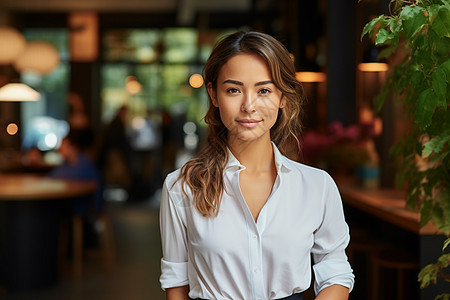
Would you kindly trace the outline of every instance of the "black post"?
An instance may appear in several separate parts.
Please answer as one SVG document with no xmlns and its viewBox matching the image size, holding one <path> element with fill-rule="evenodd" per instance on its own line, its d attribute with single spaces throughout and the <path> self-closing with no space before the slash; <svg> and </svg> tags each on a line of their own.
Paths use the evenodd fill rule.
<svg viewBox="0 0 450 300">
<path fill-rule="evenodd" d="M 356 47 L 356 7 L 357 1 L 348 1 L 328 0 L 328 41 L 329 45 L 328 50 L 328 68 L 327 81 L 328 85 L 327 89 L 328 105 L 328 122 L 339 121 L 345 126 L 356 122 L 356 61 L 355 57 Z"/>
</svg>

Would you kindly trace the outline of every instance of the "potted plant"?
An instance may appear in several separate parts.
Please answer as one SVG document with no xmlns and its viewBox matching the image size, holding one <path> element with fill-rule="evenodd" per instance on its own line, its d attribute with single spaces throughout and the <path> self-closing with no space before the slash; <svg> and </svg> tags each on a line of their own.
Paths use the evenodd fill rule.
<svg viewBox="0 0 450 300">
<path fill-rule="evenodd" d="M 375 100 L 375 106 L 379 110 L 389 95 L 396 101 L 401 101 L 412 123 L 411 128 L 407 135 L 395 144 L 391 151 L 403 161 L 397 177 L 397 185 L 406 186 L 408 208 L 420 211 L 422 227 L 431 221 L 447 237 L 442 248 L 442 254 L 435 263 L 425 266 L 420 272 L 418 278 L 421 288 L 425 288 L 431 283 L 435 283 L 439 277 L 449 282 L 450 276 L 448 269 L 450 262 L 449 244 L 450 224 L 450 112 L 449 103 L 450 89 L 449 85 L 450 77 L 450 2 L 446 0 L 391 0 L 389 6 L 391 14 L 378 16 L 365 25 L 361 38 L 367 35 L 374 38 L 376 46 L 382 49 L 379 58 L 391 58 L 401 52 L 401 59 L 392 69 L 384 86 Z M 437 295 L 436 299 L 450 299 L 450 294 Z"/>
</svg>

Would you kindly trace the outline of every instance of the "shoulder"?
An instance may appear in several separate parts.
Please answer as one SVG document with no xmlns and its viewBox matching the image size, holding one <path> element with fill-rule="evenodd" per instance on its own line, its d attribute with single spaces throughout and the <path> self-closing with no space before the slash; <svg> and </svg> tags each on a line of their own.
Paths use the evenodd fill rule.
<svg viewBox="0 0 450 300">
<path fill-rule="evenodd" d="M 294 161 L 284 156 L 281 158 L 283 159 L 283 163 L 287 168 L 296 173 L 300 175 L 306 179 L 313 180 L 323 180 L 325 181 L 332 180 L 331 176 L 324 170 L 319 168 L 307 165 L 304 164 L 296 161 Z"/>
<path fill-rule="evenodd" d="M 283 180 L 295 188 L 304 189 L 311 192 L 325 193 L 325 194 L 338 192 L 337 186 L 334 180 L 330 174 L 326 171 L 322 169 L 303 164 L 299 162 L 293 161 L 285 157 L 283 157 L 284 162 L 283 163 L 288 171 L 281 172 L 281 177 L 283 177 Z"/>
<path fill-rule="evenodd" d="M 190 199 L 192 199 L 192 194 L 190 189 L 187 184 L 183 183 L 183 178 L 181 178 L 181 169 L 177 169 L 167 175 L 163 185 L 163 195 L 167 195 L 174 203 L 175 205 L 180 206 L 178 205 L 186 206 L 186 205 L 190 206 L 192 202 Z"/>
<path fill-rule="evenodd" d="M 181 189 L 181 183 L 182 179 L 180 178 L 181 170 L 182 169 L 177 169 L 177 170 L 170 172 L 166 177 L 164 183 L 164 188 L 169 191 L 173 191 L 179 189 Z"/>
</svg>

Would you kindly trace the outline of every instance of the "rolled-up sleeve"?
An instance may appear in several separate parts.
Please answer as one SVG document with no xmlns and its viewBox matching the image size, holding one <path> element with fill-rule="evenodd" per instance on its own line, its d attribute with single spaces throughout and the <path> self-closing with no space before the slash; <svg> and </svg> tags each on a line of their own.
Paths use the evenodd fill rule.
<svg viewBox="0 0 450 300">
<path fill-rule="evenodd" d="M 315 275 L 314 289 L 316 294 L 326 287 L 336 284 L 344 286 L 352 290 L 354 283 L 354 275 L 345 253 L 345 249 L 348 244 L 350 239 L 348 226 L 345 221 L 341 198 L 336 185 L 329 175 L 325 173 L 324 190 L 322 202 L 322 221 L 319 227 L 315 232 L 314 237 L 314 245 L 312 251 L 314 262 L 313 268 Z"/>
<path fill-rule="evenodd" d="M 162 289 L 188 285 L 188 281 L 187 258 L 186 228 L 181 215 L 183 213 L 177 210 L 181 207 L 177 206 L 181 196 L 179 193 L 172 193 L 168 191 L 172 186 L 167 177 L 163 185 L 160 208 L 160 226 L 162 246 L 163 256 L 161 260 L 161 272 L 160 281 Z"/>
</svg>

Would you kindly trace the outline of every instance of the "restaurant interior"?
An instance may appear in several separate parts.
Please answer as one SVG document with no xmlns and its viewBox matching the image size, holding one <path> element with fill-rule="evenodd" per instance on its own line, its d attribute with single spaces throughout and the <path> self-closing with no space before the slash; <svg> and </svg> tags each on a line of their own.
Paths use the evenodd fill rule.
<svg viewBox="0 0 450 300">
<path fill-rule="evenodd" d="M 411 125 L 400 104 L 388 100 L 381 111 L 375 110 L 373 100 L 383 86 L 396 61 L 377 59 L 378 49 L 368 36 L 361 38 L 363 27 L 376 16 L 389 13 L 389 0 L 341 1 L 326 0 L 308 1 L 284 0 L 85 0 L 1 0 L 0 5 L 0 299 L 166 299 L 159 283 L 161 251 L 158 214 L 161 186 L 166 175 L 194 156 L 205 140 L 207 128 L 203 119 L 208 101 L 202 76 L 202 67 L 215 43 L 222 37 L 237 30 L 254 30 L 268 33 L 280 40 L 293 55 L 298 78 L 303 84 L 308 101 L 305 107 L 301 154 L 291 153 L 290 158 L 328 171 L 336 181 L 342 197 L 346 219 L 350 227 L 351 241 L 347 252 L 357 280 L 349 299 L 431 299 L 449 287 L 441 282 L 421 290 L 416 278 L 420 270 L 438 256 L 444 238 L 431 223 L 421 228 L 419 212 L 406 208 L 405 191 L 396 187 L 395 178 L 398 166 L 389 151 Z M 61 207 L 69 198 L 92 197 L 96 185 L 49 176 L 63 161 L 63 140 L 72 129 L 79 129 L 87 138 L 86 153 L 98 171 L 102 188 L 102 207 L 87 217 L 62 214 Z M 312 289 L 304 293 L 304 300 L 313 299 Z"/>
</svg>

